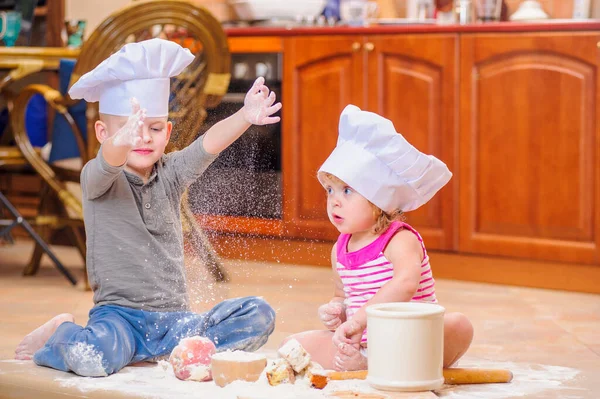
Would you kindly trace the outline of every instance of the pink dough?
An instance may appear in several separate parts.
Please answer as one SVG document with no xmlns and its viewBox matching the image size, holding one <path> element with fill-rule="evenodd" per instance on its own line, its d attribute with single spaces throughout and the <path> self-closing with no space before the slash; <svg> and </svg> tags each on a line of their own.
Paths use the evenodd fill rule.
<svg viewBox="0 0 600 399">
<path fill-rule="evenodd" d="M 210 367 L 211 361 L 211 356 L 216 353 L 216 349 L 214 343 L 206 337 L 195 336 L 195 337 L 186 338 L 182 339 L 179 343 L 173 350 L 170 356 L 169 361 L 173 367 L 174 372 L 176 377 L 183 380 L 208 381 L 212 379 Z"/>
</svg>

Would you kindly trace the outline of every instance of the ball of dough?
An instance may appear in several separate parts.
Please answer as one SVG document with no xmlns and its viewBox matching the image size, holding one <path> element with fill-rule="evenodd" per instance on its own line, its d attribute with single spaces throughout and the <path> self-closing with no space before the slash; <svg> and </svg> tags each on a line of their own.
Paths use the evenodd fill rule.
<svg viewBox="0 0 600 399">
<path fill-rule="evenodd" d="M 212 379 L 210 366 L 212 355 L 216 353 L 216 349 L 214 343 L 206 337 L 196 336 L 182 339 L 172 352 L 169 359 L 174 371 L 176 378 L 183 380 L 208 381 Z"/>
</svg>

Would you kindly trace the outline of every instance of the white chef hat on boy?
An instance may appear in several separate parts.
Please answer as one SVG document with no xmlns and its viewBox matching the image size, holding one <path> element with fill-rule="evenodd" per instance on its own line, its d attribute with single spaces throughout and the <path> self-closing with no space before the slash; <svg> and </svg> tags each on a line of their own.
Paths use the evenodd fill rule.
<svg viewBox="0 0 600 399">
<path fill-rule="evenodd" d="M 422 153 L 409 143 L 401 134 L 397 133 L 391 121 L 374 113 L 363 111 L 353 105 L 348 105 L 342 112 L 339 123 L 339 134 L 337 146 L 318 171 L 335 175 L 383 211 L 392 212 L 396 210 L 409 211 L 416 209 L 430 200 L 450 179 L 452 174 L 444 163 L 433 156 Z"/>
<path fill-rule="evenodd" d="M 194 55 L 188 50 L 173 42 L 160 39 L 152 39 L 144 41 L 126 44 L 117 52 L 113 54 L 91 71 L 82 76 L 69 90 L 71 98 L 78 99 L 82 98 L 89 102 L 99 101 L 99 112 L 103 114 L 122 116 L 127 116 L 131 114 L 131 108 L 130 98 L 135 97 L 139 102 L 141 107 L 146 109 L 146 115 L 150 117 L 162 117 L 168 115 L 168 107 L 170 92 L 170 78 L 179 74 L 194 60 Z"/>
</svg>

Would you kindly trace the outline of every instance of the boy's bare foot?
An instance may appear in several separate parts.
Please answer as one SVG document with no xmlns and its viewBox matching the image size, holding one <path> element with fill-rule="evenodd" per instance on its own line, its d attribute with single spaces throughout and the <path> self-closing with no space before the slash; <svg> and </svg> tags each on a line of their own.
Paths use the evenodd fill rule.
<svg viewBox="0 0 600 399">
<path fill-rule="evenodd" d="M 35 352 L 44 346 L 46 342 L 54 333 L 59 326 L 64 322 L 74 322 L 74 315 L 65 313 L 56 316 L 35 330 L 30 333 L 20 342 L 15 351 L 15 359 L 20 360 L 31 360 Z"/>
<path fill-rule="evenodd" d="M 334 357 L 334 368 L 338 371 L 347 371 L 366 370 L 368 365 L 368 360 L 360 351 L 352 345 L 346 344 L 341 344 L 338 348 L 337 352 Z"/>
</svg>

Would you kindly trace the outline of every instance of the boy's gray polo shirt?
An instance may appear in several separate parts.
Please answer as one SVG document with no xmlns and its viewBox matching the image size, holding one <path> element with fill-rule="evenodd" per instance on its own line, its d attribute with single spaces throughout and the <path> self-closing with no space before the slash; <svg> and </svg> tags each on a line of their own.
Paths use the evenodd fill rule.
<svg viewBox="0 0 600 399">
<path fill-rule="evenodd" d="M 150 311 L 176 311 L 187 310 L 188 305 L 183 254 L 183 240 L 180 213 L 180 200 L 185 189 L 198 178 L 217 156 L 205 152 L 202 137 L 183 150 L 166 154 L 156 163 L 151 176 L 146 184 L 137 176 L 125 171 L 124 166 L 116 167 L 109 165 L 102 156 L 102 147 L 97 157 L 89 161 L 82 170 L 81 179 L 85 228 L 87 237 L 87 266 L 89 281 L 94 292 L 94 302 L 98 305 L 112 304 Z"/>
</svg>

